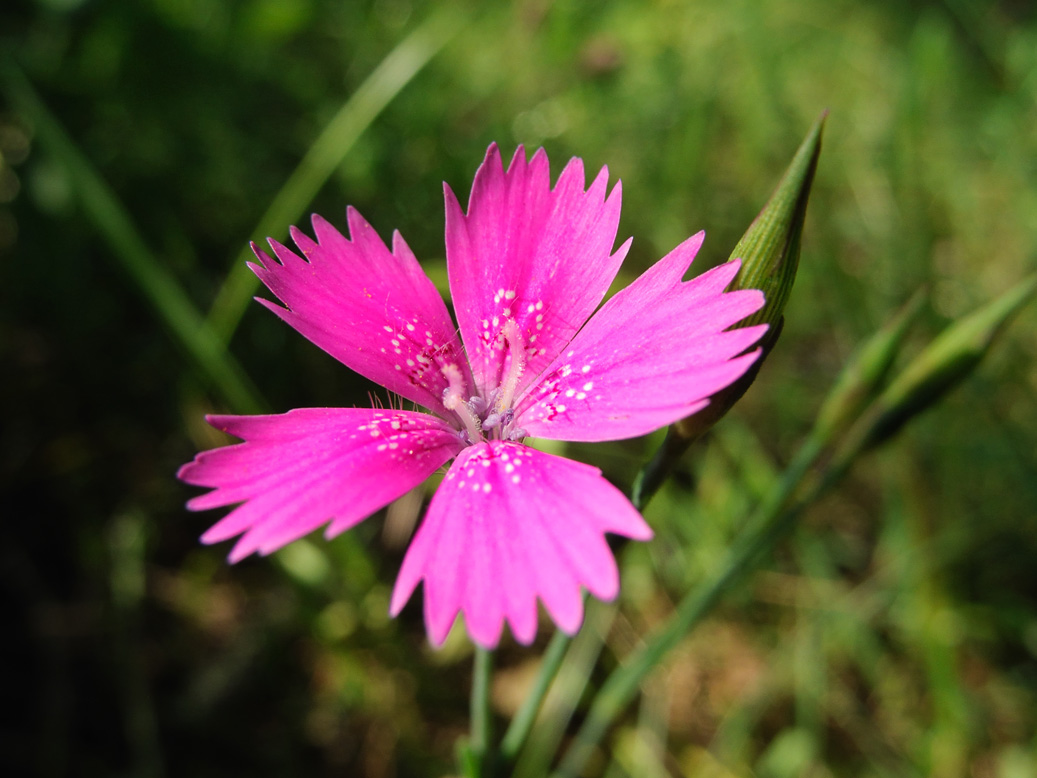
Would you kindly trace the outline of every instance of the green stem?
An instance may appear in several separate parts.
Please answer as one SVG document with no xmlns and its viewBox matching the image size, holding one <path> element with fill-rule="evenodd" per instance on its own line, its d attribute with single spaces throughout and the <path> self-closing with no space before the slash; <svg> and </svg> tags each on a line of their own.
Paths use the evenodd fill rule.
<svg viewBox="0 0 1037 778">
<path fill-rule="evenodd" d="M 534 725 L 524 743 L 511 771 L 512 778 L 544 778 L 549 772 L 556 755 L 593 675 L 616 613 L 616 604 L 605 604 L 588 597 L 583 627 L 571 642 L 549 691 L 542 703 Z"/>
<path fill-rule="evenodd" d="M 573 639 L 558 629 L 553 637 L 544 654 L 539 671 L 532 688 L 512 720 L 501 744 L 501 754 L 504 761 L 510 764 L 514 762 L 527 738 L 549 688 L 561 665 L 567 649 Z"/>
<path fill-rule="evenodd" d="M 650 500 L 671 474 L 676 464 L 694 441 L 679 434 L 672 427 L 667 430 L 664 440 L 655 453 L 651 461 L 639 472 L 632 488 L 631 502 L 641 512 Z"/>
<path fill-rule="evenodd" d="M 593 701 L 587 717 L 559 766 L 558 777 L 573 778 L 578 775 L 612 723 L 623 711 L 636 694 L 643 680 L 681 640 L 713 607 L 730 587 L 753 569 L 756 561 L 792 528 L 801 510 L 839 478 L 850 464 L 848 458 L 829 467 L 824 477 L 813 482 L 802 497 L 791 502 L 812 467 L 820 458 L 826 447 L 816 439 L 811 437 L 799 450 L 777 486 L 752 517 L 741 540 L 732 547 L 719 573 L 691 592 L 681 601 L 667 624 L 629 658 L 627 662 L 610 675 Z"/>
<path fill-rule="evenodd" d="M 489 696 L 492 671 L 493 652 L 476 646 L 475 653 L 470 709 L 471 732 L 470 739 L 470 748 L 474 759 L 475 775 L 479 778 L 489 778 L 492 774 L 492 755 L 490 751 L 491 729 Z"/>
</svg>

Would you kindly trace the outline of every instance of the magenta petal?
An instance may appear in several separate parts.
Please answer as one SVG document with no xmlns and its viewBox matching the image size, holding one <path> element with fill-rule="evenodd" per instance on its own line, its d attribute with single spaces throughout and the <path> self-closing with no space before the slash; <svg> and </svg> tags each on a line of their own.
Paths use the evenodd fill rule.
<svg viewBox="0 0 1037 778">
<path fill-rule="evenodd" d="M 445 365 L 456 365 L 464 376 L 467 372 L 461 346 L 445 303 L 398 232 L 394 234 L 392 253 L 360 214 L 351 208 L 346 211 L 351 238 L 346 238 L 320 216 L 313 217 L 316 242 L 294 227 L 291 235 L 306 259 L 271 240 L 276 260 L 253 246 L 260 263 L 250 265 L 258 277 L 287 307 L 260 298 L 260 302 L 321 348 L 352 369 L 397 394 L 442 414 L 442 394 L 448 383 L 441 370 Z"/>
<path fill-rule="evenodd" d="M 758 356 L 758 351 L 743 355 L 762 335 L 767 325 L 728 330 L 731 326 L 762 307 L 764 296 L 757 290 L 723 292 L 739 269 L 739 262 L 729 262 L 687 282 L 680 281 L 702 243 L 702 232 L 677 247 L 627 288 L 615 295 L 587 324 L 516 405 L 516 424 L 533 437 L 585 441 L 610 440 L 638 436 L 687 416 L 705 406 L 710 396 L 739 378 Z"/>
<path fill-rule="evenodd" d="M 651 538 L 651 530 L 627 499 L 593 467 L 538 451 L 517 443 L 494 441 L 466 448 L 451 466 L 406 554 L 393 594 L 390 611 L 397 615 L 420 582 L 424 580 L 425 616 L 431 642 L 441 645 L 458 613 L 463 613 L 471 638 L 482 647 L 494 648 L 506 621 L 519 642 L 530 644 L 536 633 L 536 598 L 540 597 L 554 622 L 570 635 L 579 628 L 583 614 L 581 586 L 603 600 L 613 599 L 618 591 L 618 571 L 604 534 L 610 532 L 641 540 Z"/>
<path fill-rule="evenodd" d="M 204 534 L 202 542 L 213 543 L 243 534 L 229 556 L 235 562 L 255 551 L 267 554 L 332 521 L 326 533 L 329 538 L 345 530 L 419 484 L 461 449 L 463 445 L 455 429 L 434 416 L 413 412 L 367 409 L 317 409 L 297 409 L 282 415 L 256 416 L 210 416 L 211 425 L 244 439 L 243 443 L 203 452 L 179 471 L 178 476 L 188 483 L 214 489 L 187 504 L 194 511 L 243 502 Z"/>
<path fill-rule="evenodd" d="M 466 216 L 450 188 L 446 188 L 446 247 L 450 284 L 458 321 L 477 386 L 484 395 L 499 384 L 508 348 L 502 335 L 506 322 L 514 320 L 524 348 L 525 367 L 517 389 L 521 391 L 562 349 L 599 304 L 618 270 L 629 243 L 612 253 L 620 215 L 621 187 L 618 183 L 606 199 L 608 169 L 603 169 L 586 192 L 582 160 L 571 159 L 552 190 L 547 154 L 540 148 L 527 163 L 524 149 L 520 146 L 505 173 L 499 151 L 494 143 L 475 177 Z"/>
</svg>

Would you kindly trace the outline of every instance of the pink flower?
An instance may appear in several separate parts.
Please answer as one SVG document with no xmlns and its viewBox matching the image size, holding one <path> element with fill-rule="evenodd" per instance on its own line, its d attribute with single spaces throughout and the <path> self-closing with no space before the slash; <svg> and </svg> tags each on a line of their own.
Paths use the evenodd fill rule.
<svg viewBox="0 0 1037 778">
<path fill-rule="evenodd" d="M 433 413 L 386 409 L 303 409 L 267 416 L 210 416 L 208 422 L 245 442 L 202 453 L 178 472 L 183 481 L 213 489 L 187 503 L 192 511 L 241 503 L 202 536 L 210 544 L 240 535 L 229 557 L 233 563 L 254 552 L 268 554 L 327 523 L 326 537 L 336 536 L 416 486 L 453 458 L 402 563 L 389 608 L 395 616 L 423 580 L 427 634 L 439 646 L 460 611 L 476 644 L 495 647 L 506 620 L 517 640 L 528 645 L 536 634 L 538 596 L 559 628 L 573 634 L 583 620 L 581 586 L 603 601 L 617 596 L 619 574 L 604 533 L 646 541 L 653 533 L 632 504 L 593 467 L 526 447 L 526 436 L 569 441 L 605 441 L 638 436 L 692 414 L 745 372 L 759 352 L 745 353 L 767 327 L 728 328 L 763 306 L 763 294 L 753 290 L 724 293 L 740 264 L 729 262 L 687 282 L 680 281 L 703 241 L 703 232 L 685 241 L 596 312 L 630 245 L 630 239 L 613 252 L 620 214 L 621 184 L 607 195 L 607 168 L 586 189 L 582 161 L 572 159 L 551 189 L 548 158 L 542 148 L 527 162 L 521 146 L 505 173 L 497 145 L 491 145 L 474 181 L 467 216 L 446 186 L 446 258 L 458 325 L 399 233 L 394 233 L 391 252 L 356 211 L 347 208 L 348 239 L 319 216 L 312 217 L 316 241 L 293 227 L 292 238 L 305 258 L 271 240 L 276 260 L 254 246 L 259 262 L 250 267 L 286 307 L 259 300 L 308 339 L 355 371 Z"/>
</svg>

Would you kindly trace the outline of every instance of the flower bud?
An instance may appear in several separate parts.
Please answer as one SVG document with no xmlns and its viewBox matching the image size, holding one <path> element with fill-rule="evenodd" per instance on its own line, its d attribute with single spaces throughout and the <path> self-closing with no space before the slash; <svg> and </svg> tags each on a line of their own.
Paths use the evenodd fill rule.
<svg viewBox="0 0 1037 778">
<path fill-rule="evenodd" d="M 882 393 L 875 403 L 874 417 L 864 437 L 863 448 L 870 448 L 890 438 L 911 418 L 932 405 L 959 382 L 973 371 L 988 351 L 994 340 L 1015 313 L 1029 301 L 1037 289 L 1037 275 L 1032 275 L 996 299 L 948 326 L 932 342 Z"/>
<path fill-rule="evenodd" d="M 820 411 L 812 435 L 819 441 L 830 442 L 853 422 L 886 385 L 890 368 L 899 353 L 906 335 L 922 310 L 926 295 L 924 290 L 918 289 L 893 318 L 867 340 L 848 361 L 827 397 Z"/>
<path fill-rule="evenodd" d="M 735 247 L 730 258 L 742 260 L 742 267 L 727 290 L 760 289 L 767 299 L 764 307 L 735 326 L 740 328 L 767 322 L 771 327 L 758 344 L 762 349 L 762 355 L 742 378 L 709 399 L 711 404 L 701 411 L 676 423 L 673 428 L 678 437 L 690 440 L 698 438 L 722 418 L 754 381 L 762 364 L 778 339 L 783 325 L 783 311 L 795 279 L 798 266 L 801 236 L 810 192 L 821 148 L 822 130 L 827 113 L 823 113 L 817 120 L 802 143 L 770 199 Z"/>
<path fill-rule="evenodd" d="M 822 133 L 827 111 L 817 120 L 802 143 L 770 199 L 731 253 L 731 259 L 741 258 L 743 265 L 728 289 L 758 289 L 764 292 L 767 302 L 762 309 L 739 323 L 740 328 L 766 322 L 775 326 L 782 314 L 795 279 L 799 260 L 801 236 L 810 192 L 820 153 Z"/>
<path fill-rule="evenodd" d="M 633 501 L 639 507 L 646 505 L 668 475 L 674 464 L 690 445 L 720 420 L 755 380 L 762 363 L 778 339 L 783 326 L 783 311 L 795 278 L 799 257 L 800 241 L 809 195 L 821 148 L 821 137 L 827 112 L 819 117 L 802 143 L 770 199 L 733 250 L 730 259 L 742 259 L 742 267 L 727 290 L 758 289 L 764 292 L 766 303 L 762 309 L 734 326 L 743 327 L 763 323 L 770 324 L 769 329 L 757 344 L 762 350 L 761 356 L 740 379 L 711 397 L 709 405 L 693 415 L 675 423 L 668 429 L 666 437 L 650 463 L 640 472 L 634 484 Z"/>
</svg>

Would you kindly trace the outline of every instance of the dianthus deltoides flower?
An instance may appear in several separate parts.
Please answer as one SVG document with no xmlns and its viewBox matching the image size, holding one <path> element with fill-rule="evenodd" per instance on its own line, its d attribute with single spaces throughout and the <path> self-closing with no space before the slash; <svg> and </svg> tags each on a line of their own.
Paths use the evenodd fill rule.
<svg viewBox="0 0 1037 778">
<path fill-rule="evenodd" d="M 208 544 L 239 536 L 229 560 L 272 552 L 326 524 L 330 539 L 418 485 L 453 458 L 402 563 L 389 608 L 395 616 L 423 580 L 427 631 L 433 644 L 441 644 L 460 611 L 474 642 L 491 649 L 498 643 L 505 620 L 518 641 L 529 644 L 536 634 L 538 596 L 557 625 L 571 635 L 583 621 L 581 586 L 605 601 L 618 594 L 618 572 L 604 533 L 646 541 L 653 534 L 631 502 L 595 468 L 525 446 L 527 436 L 575 442 L 637 437 L 705 407 L 709 397 L 741 376 L 759 354 L 745 353 L 767 327 L 728 328 L 764 305 L 763 294 L 754 290 L 724 292 L 740 265 L 732 261 L 686 282 L 681 281 L 703 240 L 702 232 L 685 241 L 596 312 L 630 245 L 629 239 L 613 252 L 620 216 L 621 184 L 607 195 L 607 168 L 586 189 L 582 161 L 574 157 L 551 189 L 548 158 L 541 148 L 528 162 L 521 146 L 505 173 L 497 145 L 491 145 L 473 183 L 467 215 L 446 185 L 446 257 L 457 322 L 397 231 L 390 250 L 355 210 L 347 209 L 348 239 L 318 215 L 312 218 L 316 241 L 293 227 L 291 235 L 302 256 L 271 240 L 275 260 L 255 246 L 254 272 L 285 307 L 259 300 L 299 332 L 350 368 L 433 413 L 390 409 L 328 408 L 297 409 L 281 415 L 207 417 L 210 424 L 245 442 L 201 453 L 178 473 L 185 482 L 213 489 L 187 503 L 194 511 L 241 503 L 201 537 Z"/>
</svg>

